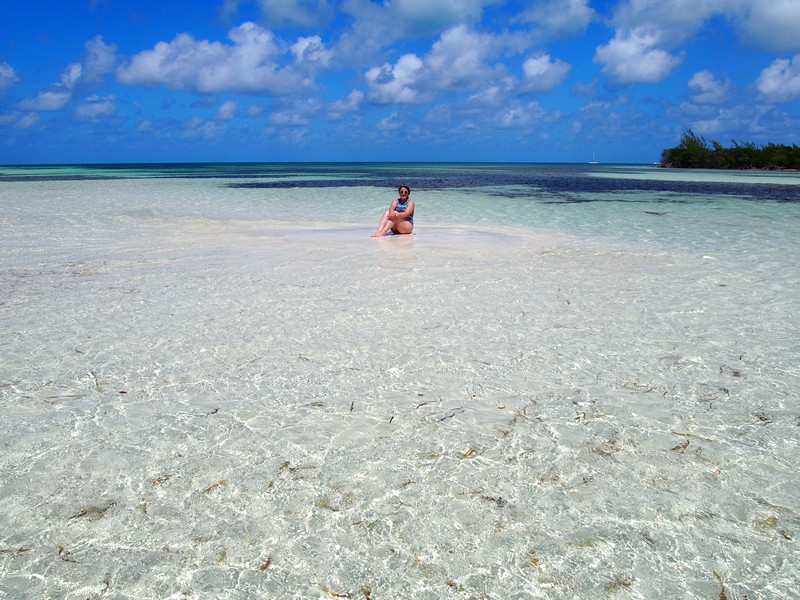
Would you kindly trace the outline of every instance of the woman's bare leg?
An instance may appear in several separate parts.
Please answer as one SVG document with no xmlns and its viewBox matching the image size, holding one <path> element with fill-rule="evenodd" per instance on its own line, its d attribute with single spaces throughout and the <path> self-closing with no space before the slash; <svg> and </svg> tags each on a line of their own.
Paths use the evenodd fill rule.
<svg viewBox="0 0 800 600">
<path fill-rule="evenodd" d="M 390 211 L 387 210 L 383 215 L 376 231 L 371 237 L 378 237 L 385 236 L 391 228 L 392 229 L 395 225 L 395 220 L 389 217 Z"/>
<path fill-rule="evenodd" d="M 387 224 L 388 220 L 389 211 L 385 211 L 380 219 L 379 224 L 376 230 L 371 237 L 377 237 L 383 234 L 381 232 Z"/>
<path fill-rule="evenodd" d="M 408 234 L 412 233 L 413 229 L 413 224 L 406 220 L 398 220 L 395 224 L 393 228 L 392 228 L 395 233 L 402 234 Z"/>
</svg>

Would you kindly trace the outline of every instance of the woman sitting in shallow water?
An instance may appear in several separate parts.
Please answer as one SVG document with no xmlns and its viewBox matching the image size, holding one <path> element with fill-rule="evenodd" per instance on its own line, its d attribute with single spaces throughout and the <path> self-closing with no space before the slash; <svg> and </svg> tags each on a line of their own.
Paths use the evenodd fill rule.
<svg viewBox="0 0 800 600">
<path fill-rule="evenodd" d="M 410 192 L 410 188 L 406 185 L 401 185 L 398 189 L 400 197 L 392 202 L 389 209 L 383 214 L 376 231 L 371 237 L 379 237 L 387 235 L 390 230 L 395 234 L 410 234 L 413 230 L 414 201 L 409 198 Z"/>
</svg>

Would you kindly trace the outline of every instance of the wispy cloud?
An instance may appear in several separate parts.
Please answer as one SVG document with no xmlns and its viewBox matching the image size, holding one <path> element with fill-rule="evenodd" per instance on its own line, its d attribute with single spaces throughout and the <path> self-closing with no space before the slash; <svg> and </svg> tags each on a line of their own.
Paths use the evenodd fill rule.
<svg viewBox="0 0 800 600">
<path fill-rule="evenodd" d="M 37 113 L 22 113 L 18 111 L 14 111 L 6 114 L 0 114 L 0 126 L 8 126 L 17 129 L 22 130 L 30 128 L 38 122 L 40 117 Z"/>
<path fill-rule="evenodd" d="M 19 109 L 27 111 L 57 111 L 62 109 L 71 101 L 74 89 L 81 76 L 82 68 L 79 63 L 73 63 L 68 65 L 61 75 L 59 80 L 53 84 L 50 89 L 40 92 L 34 96 L 23 99 L 18 105 Z"/>
<path fill-rule="evenodd" d="M 589 6 L 589 0 L 534 0 L 521 14 L 518 18 L 518 22 L 529 24 L 538 28 L 546 39 L 555 38 L 567 38 L 582 32 L 587 28 L 591 21 L 597 18 L 595 11 Z"/>
<path fill-rule="evenodd" d="M 232 119 L 236 116 L 238 109 L 238 103 L 232 100 L 228 100 L 223 103 L 219 108 L 217 112 L 216 119 L 219 121 L 228 121 Z"/>
<path fill-rule="evenodd" d="M 329 109 L 329 117 L 333 120 L 337 120 L 342 118 L 344 114 L 355 113 L 359 111 L 364 101 L 365 95 L 361 90 L 352 90 L 347 96 L 346 98 L 338 100 L 332 103 Z"/>
<path fill-rule="evenodd" d="M 113 95 L 105 96 L 91 95 L 81 105 L 77 107 L 76 112 L 77 116 L 82 119 L 94 121 L 102 117 L 106 117 L 114 114 L 116 110 L 115 98 Z"/>
<path fill-rule="evenodd" d="M 3 61 L 0 61 L 0 94 L 4 93 L 14 85 L 19 79 L 14 69 L 7 63 Z"/>
<path fill-rule="evenodd" d="M 103 76 L 111 72 L 117 60 L 116 53 L 116 45 L 107 45 L 99 35 L 84 44 L 86 52 L 83 62 L 76 62 L 68 64 L 61 74 L 58 80 L 52 84 L 46 89 L 24 99 L 18 103 L 18 108 L 27 111 L 49 112 L 62 110 L 71 102 L 76 91 L 80 87 L 90 86 L 99 82 Z M 77 114 L 84 116 L 85 110 L 79 110 Z"/>
<path fill-rule="evenodd" d="M 224 0 L 222 11 L 223 16 L 229 20 L 237 15 L 241 6 L 248 4 L 258 5 L 260 12 L 260 20 L 265 26 L 277 28 L 282 27 L 318 27 L 333 18 L 336 11 L 329 0 Z"/>
</svg>

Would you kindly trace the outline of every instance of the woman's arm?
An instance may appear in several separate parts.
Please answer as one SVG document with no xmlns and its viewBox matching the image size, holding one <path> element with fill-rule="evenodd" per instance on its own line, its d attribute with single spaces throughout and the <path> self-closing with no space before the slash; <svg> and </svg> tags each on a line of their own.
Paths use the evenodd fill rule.
<svg viewBox="0 0 800 600">
<path fill-rule="evenodd" d="M 398 201 L 398 199 L 394 199 L 390 205 L 388 212 L 389 217 L 393 219 L 394 217 L 395 219 L 397 214 L 396 209 L 396 208 Z M 401 214 L 403 213 L 398 213 Z"/>
<path fill-rule="evenodd" d="M 413 200 L 408 199 L 406 209 L 402 212 L 398 212 L 395 210 L 390 209 L 390 218 L 395 219 L 399 221 L 405 220 L 408 216 L 412 214 L 414 210 L 414 204 Z M 392 205 L 396 208 L 397 201 Z"/>
</svg>

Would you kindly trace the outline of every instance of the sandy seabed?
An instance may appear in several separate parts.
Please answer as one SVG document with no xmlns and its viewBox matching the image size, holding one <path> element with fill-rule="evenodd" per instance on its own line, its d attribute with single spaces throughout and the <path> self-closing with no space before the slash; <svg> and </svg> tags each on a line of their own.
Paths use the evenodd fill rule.
<svg viewBox="0 0 800 600">
<path fill-rule="evenodd" d="M 3 414 L 0 495 L 0 598 L 794 598 L 800 573 L 798 499 L 797 314 L 782 301 L 785 289 L 757 289 L 751 275 L 710 259 L 504 229 L 419 226 L 415 235 L 370 239 L 371 228 L 348 227 L 335 231 L 263 223 L 176 219 L 168 225 L 127 223 L 125 236 L 112 229 L 81 237 L 79 227 L 18 250 L 2 268 L 0 406 Z"/>
</svg>

